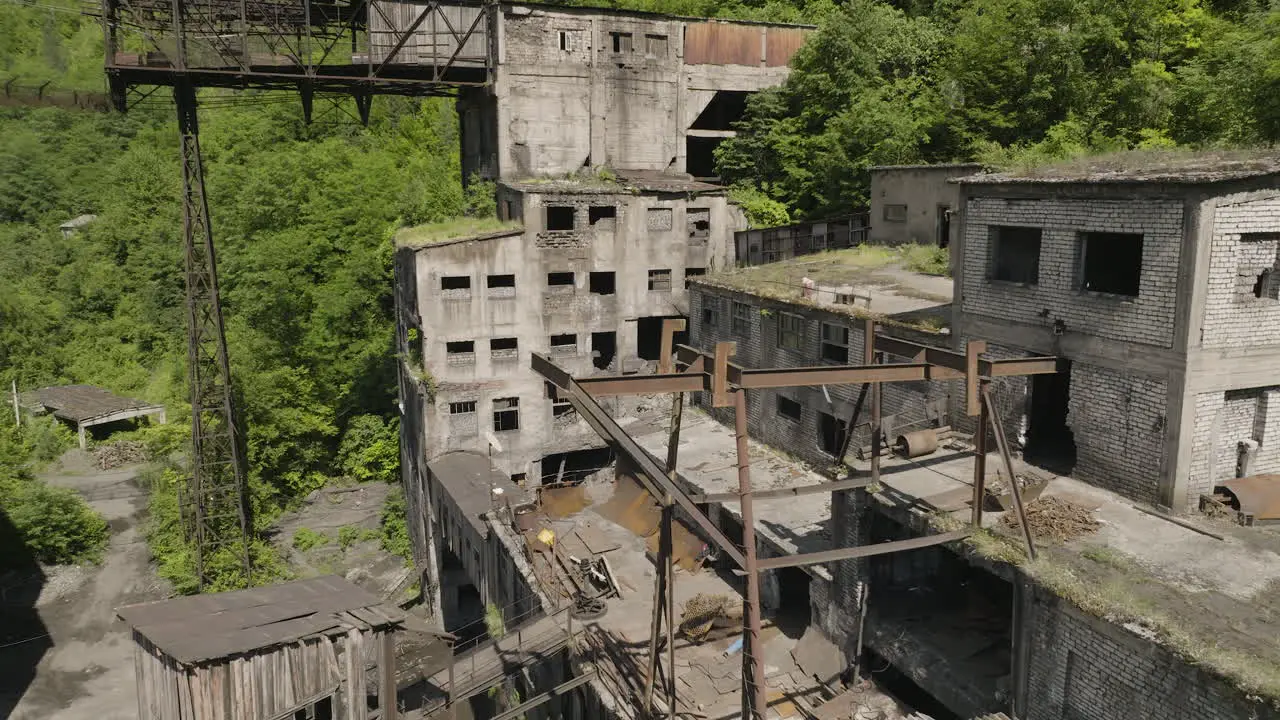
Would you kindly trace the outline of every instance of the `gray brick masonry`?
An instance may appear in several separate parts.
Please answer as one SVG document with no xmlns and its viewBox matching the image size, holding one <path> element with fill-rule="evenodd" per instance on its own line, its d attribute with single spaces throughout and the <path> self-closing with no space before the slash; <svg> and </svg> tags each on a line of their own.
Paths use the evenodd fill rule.
<svg viewBox="0 0 1280 720">
<path fill-rule="evenodd" d="M 1280 301 L 1268 298 L 1257 298 L 1253 291 L 1258 276 L 1264 271 L 1280 272 L 1280 195 L 1218 206 L 1215 211 L 1210 256 L 1210 267 L 1201 343 L 1206 348 L 1250 348 L 1262 345 L 1280 346 Z"/>
</svg>

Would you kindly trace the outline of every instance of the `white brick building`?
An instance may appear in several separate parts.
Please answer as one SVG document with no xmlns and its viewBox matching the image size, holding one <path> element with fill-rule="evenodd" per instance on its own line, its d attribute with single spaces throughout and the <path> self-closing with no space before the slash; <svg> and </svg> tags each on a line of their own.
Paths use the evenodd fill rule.
<svg viewBox="0 0 1280 720">
<path fill-rule="evenodd" d="M 1220 481 L 1245 473 L 1280 472 L 1280 156 L 1220 157 L 1185 156 L 1152 163 L 1059 166 L 1028 175 L 988 174 L 960 179 L 963 208 L 959 221 L 954 328 L 957 340 L 988 339 L 996 354 L 1053 354 L 1071 361 L 1069 373 L 1001 382 L 1007 428 L 1019 437 L 1027 458 L 1140 500 L 1184 510 Z M 1244 463 L 1241 452 L 1257 443 Z"/>
</svg>

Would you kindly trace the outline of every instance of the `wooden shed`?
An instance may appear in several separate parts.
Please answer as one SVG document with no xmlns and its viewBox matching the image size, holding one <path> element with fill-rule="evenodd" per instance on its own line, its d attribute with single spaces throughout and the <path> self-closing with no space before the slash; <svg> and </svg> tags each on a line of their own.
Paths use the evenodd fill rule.
<svg viewBox="0 0 1280 720">
<path fill-rule="evenodd" d="M 370 670 L 376 666 L 379 687 L 392 688 L 390 704 L 380 699 L 382 719 L 394 718 L 394 657 L 394 633 L 408 621 L 400 610 L 382 604 L 376 596 L 339 577 L 330 576 L 247 590 L 185 597 L 118 608 L 117 615 L 132 628 L 140 720 L 367 720 L 370 716 L 367 700 Z"/>
</svg>

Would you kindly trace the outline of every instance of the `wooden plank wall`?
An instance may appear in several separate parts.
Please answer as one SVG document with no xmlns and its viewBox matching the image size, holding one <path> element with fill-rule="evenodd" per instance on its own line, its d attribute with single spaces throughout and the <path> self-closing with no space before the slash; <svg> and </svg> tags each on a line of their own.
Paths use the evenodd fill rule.
<svg viewBox="0 0 1280 720">
<path fill-rule="evenodd" d="M 458 46 L 458 40 L 465 36 L 482 10 L 478 7 L 462 6 L 440 6 L 430 12 L 397 54 L 396 64 L 445 64 Z M 369 34 L 372 54 L 376 62 L 382 60 L 399 40 L 399 34 L 414 24 L 427 6 L 422 4 L 381 0 L 372 4 L 376 7 L 369 12 Z M 456 64 L 483 65 L 488 51 L 486 22 L 481 20 L 455 60 Z"/>
</svg>

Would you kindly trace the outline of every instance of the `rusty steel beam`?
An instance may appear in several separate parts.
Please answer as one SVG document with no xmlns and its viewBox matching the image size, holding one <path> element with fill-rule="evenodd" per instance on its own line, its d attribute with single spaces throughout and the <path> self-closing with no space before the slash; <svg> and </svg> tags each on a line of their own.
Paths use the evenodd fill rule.
<svg viewBox="0 0 1280 720">
<path fill-rule="evenodd" d="M 825 483 L 821 483 L 795 487 L 787 487 L 753 492 L 752 497 L 757 500 L 763 500 L 801 496 L 811 494 L 834 492 L 859 488 L 872 484 L 872 479 L 867 477 Z M 697 503 L 720 503 L 736 501 L 739 497 L 739 493 L 715 493 L 717 494 L 689 495 L 690 499 Z"/>
<path fill-rule="evenodd" d="M 557 396 L 567 399 L 600 437 L 611 442 L 616 451 L 628 457 L 641 471 L 638 479 L 653 498 L 661 503 L 668 497 L 684 510 L 714 544 L 740 567 L 745 568 L 745 557 L 735 544 L 708 518 L 697 507 L 652 456 L 632 438 L 617 423 L 569 374 L 539 353 L 532 353 L 531 368 L 558 389 Z"/>
<path fill-rule="evenodd" d="M 947 368 L 958 372 L 957 377 L 963 377 L 967 363 L 967 357 L 965 353 L 924 345 L 882 335 L 876 335 L 875 342 L 877 349 L 894 355 L 911 358 L 918 362 L 922 362 Z M 977 367 L 978 374 L 989 377 L 1003 377 L 1042 374 L 1053 374 L 1058 372 L 1056 357 L 1033 357 L 993 360 L 979 359 Z M 986 352 L 984 343 L 982 352 Z"/>
<path fill-rule="evenodd" d="M 679 392 L 699 392 L 709 388 L 710 381 L 704 373 L 687 372 L 650 375 L 595 376 L 576 379 L 577 383 L 587 392 L 594 397 L 619 396 L 674 393 Z"/>
<path fill-rule="evenodd" d="M 970 536 L 973 529 L 967 528 L 963 530 L 902 540 L 809 553 L 766 558 L 757 561 L 757 567 L 762 571 L 790 567 L 798 567 L 923 548 L 960 540 Z"/>
<path fill-rule="evenodd" d="M 742 524 L 742 543 L 745 556 L 746 590 L 744 597 L 744 613 L 742 659 L 742 688 L 743 720 L 764 720 L 768 711 L 760 598 L 760 571 L 755 534 L 752 490 L 750 476 L 750 463 L 746 390 L 738 387 L 732 394 L 735 423 L 736 457 Z M 717 360 L 727 355 L 721 351 L 732 343 L 717 343 Z"/>
</svg>

